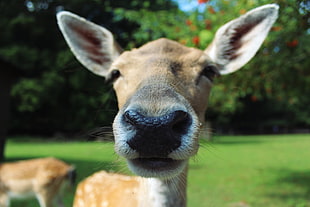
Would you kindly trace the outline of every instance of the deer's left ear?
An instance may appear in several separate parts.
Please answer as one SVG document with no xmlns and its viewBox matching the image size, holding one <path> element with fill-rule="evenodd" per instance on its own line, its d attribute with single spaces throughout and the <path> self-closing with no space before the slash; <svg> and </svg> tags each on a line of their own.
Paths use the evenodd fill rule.
<svg viewBox="0 0 310 207">
<path fill-rule="evenodd" d="M 279 6 L 275 4 L 269 4 L 257 8 L 250 11 L 238 18 L 227 23 L 218 29 L 214 39 L 210 45 L 205 51 L 211 59 L 222 67 L 220 71 L 221 74 L 228 74 L 233 72 L 239 69 L 249 61 L 256 53 L 260 47 L 267 35 L 270 29 L 276 20 L 278 16 L 278 10 Z"/>
</svg>

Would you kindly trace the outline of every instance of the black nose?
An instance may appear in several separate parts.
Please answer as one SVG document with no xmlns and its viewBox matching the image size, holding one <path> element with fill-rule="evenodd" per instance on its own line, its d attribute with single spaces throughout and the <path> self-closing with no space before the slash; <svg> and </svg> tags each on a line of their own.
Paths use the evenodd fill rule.
<svg viewBox="0 0 310 207">
<path fill-rule="evenodd" d="M 181 144 L 181 140 L 183 135 L 187 133 L 188 129 L 192 122 L 190 115 L 186 112 L 181 110 L 174 111 L 160 116 L 154 117 L 146 116 L 139 112 L 134 110 L 129 110 L 124 113 L 123 118 L 125 124 L 130 128 L 127 129 L 132 129 L 135 131 L 135 135 L 129 140 L 127 142 L 130 147 L 138 152 L 140 156 L 145 157 L 165 157 L 174 150 L 178 148 Z"/>
</svg>

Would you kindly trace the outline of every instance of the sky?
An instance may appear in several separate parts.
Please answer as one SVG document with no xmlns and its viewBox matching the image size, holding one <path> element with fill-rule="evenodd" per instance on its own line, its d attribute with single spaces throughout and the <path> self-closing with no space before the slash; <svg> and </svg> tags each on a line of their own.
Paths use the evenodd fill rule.
<svg viewBox="0 0 310 207">
<path fill-rule="evenodd" d="M 213 5 L 213 7 L 215 2 L 210 1 L 207 3 L 200 4 L 199 5 L 198 0 L 172 0 L 172 1 L 177 3 L 179 6 L 179 7 L 182 11 L 189 12 L 197 9 L 198 7 L 198 11 L 202 12 L 203 11 L 205 10 L 206 5 Z"/>
<path fill-rule="evenodd" d="M 198 4 L 198 1 L 190 0 L 172 0 L 172 1 L 177 3 L 178 4 L 180 9 L 184 11 L 190 11 L 196 8 L 197 8 Z"/>
</svg>

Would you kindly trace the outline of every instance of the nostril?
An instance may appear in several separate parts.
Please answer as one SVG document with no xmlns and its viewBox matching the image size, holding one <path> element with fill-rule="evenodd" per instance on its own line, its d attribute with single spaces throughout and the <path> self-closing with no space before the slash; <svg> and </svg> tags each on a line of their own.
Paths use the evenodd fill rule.
<svg viewBox="0 0 310 207">
<path fill-rule="evenodd" d="M 137 125 L 138 123 L 143 121 L 142 118 L 142 116 L 137 112 L 133 110 L 129 110 L 125 112 L 123 116 L 125 121 L 130 124 L 133 125 Z"/>
<path fill-rule="evenodd" d="M 161 116 L 155 117 L 144 116 L 144 115 L 135 110 L 127 110 L 129 111 L 125 111 L 123 116 L 124 120 L 124 121 L 133 126 L 154 127 L 169 128 L 176 132 L 182 132 L 187 129 L 187 127 L 191 124 L 191 120 L 189 115 L 187 112 L 179 110 L 171 112 Z"/>
<path fill-rule="evenodd" d="M 140 126 L 144 128 L 145 127 L 158 128 L 158 127 L 172 130 L 172 132 L 179 133 L 185 133 L 191 123 L 191 119 L 188 113 L 184 111 L 180 110 L 174 111 L 161 116 L 155 117 L 151 117 L 145 116 L 137 111 L 135 110 L 127 110 L 129 111 L 125 111 L 123 116 L 124 120 L 124 121 L 133 126 L 139 127 Z"/>
<path fill-rule="evenodd" d="M 156 117 L 151 117 L 145 116 L 137 111 L 133 110 L 129 110 L 125 112 L 123 116 L 124 116 L 124 121 L 131 125 L 136 127 L 140 127 L 144 128 L 145 127 L 155 127 L 159 125 L 160 125 L 160 119 L 159 119 Z"/>
<path fill-rule="evenodd" d="M 182 134 L 186 133 L 188 129 L 191 124 L 191 119 L 188 113 L 184 111 L 176 111 L 172 113 L 174 113 L 174 117 L 171 125 L 171 128 L 173 132 L 178 134 Z"/>
</svg>

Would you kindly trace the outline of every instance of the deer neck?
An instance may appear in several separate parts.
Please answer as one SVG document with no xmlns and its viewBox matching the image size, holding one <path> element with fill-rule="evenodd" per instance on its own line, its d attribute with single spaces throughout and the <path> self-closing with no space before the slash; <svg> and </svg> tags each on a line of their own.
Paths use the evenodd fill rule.
<svg viewBox="0 0 310 207">
<path fill-rule="evenodd" d="M 180 175 L 170 179 L 146 178 L 143 182 L 142 190 L 141 195 L 142 193 L 141 199 L 139 203 L 139 207 L 147 207 L 145 206 L 152 207 L 186 207 L 186 196 L 187 174 L 187 166 Z"/>
</svg>

